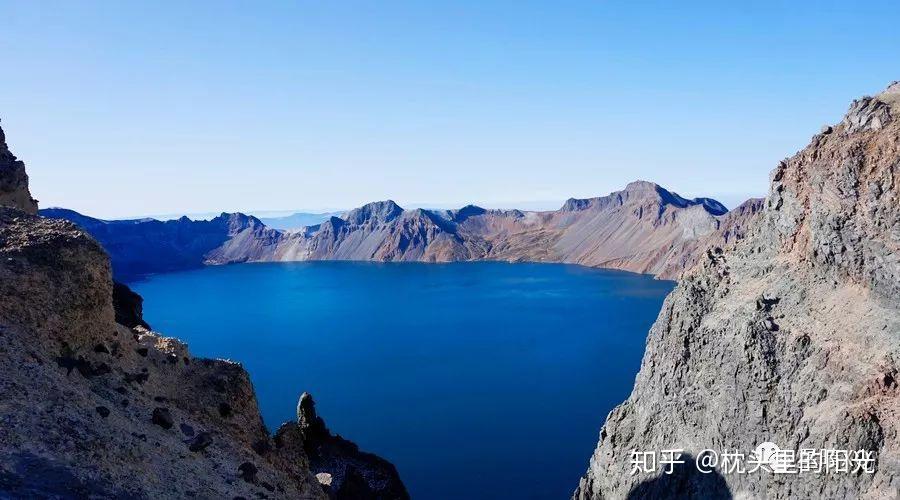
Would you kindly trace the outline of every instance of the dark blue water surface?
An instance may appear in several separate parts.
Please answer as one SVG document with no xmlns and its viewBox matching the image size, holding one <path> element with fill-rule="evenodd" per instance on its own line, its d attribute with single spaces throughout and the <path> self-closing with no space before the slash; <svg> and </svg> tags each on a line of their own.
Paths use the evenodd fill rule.
<svg viewBox="0 0 900 500">
<path fill-rule="evenodd" d="M 302 390 L 312 392 L 330 429 L 395 463 L 414 499 L 568 498 L 586 468 L 606 413 L 629 395 L 640 362 L 648 330 L 673 284 L 641 275 L 554 264 L 463 263 L 451 264 L 392 264 L 317 262 L 233 265 L 160 275 L 131 285 L 145 298 L 145 316 L 154 329 L 185 340 L 194 355 L 240 360 L 250 372 L 269 429 L 294 418 L 297 399 Z"/>
</svg>

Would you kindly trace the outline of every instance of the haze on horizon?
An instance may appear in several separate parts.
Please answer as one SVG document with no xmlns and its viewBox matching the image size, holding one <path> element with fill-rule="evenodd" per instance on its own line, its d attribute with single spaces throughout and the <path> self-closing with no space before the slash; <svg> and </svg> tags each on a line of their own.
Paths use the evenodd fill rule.
<svg viewBox="0 0 900 500">
<path fill-rule="evenodd" d="M 0 40 L 6 70 L 0 90 L 0 118 L 13 152 L 27 163 L 32 189 L 43 207 L 58 206 L 105 218 L 155 214 L 346 209 L 374 200 L 393 199 L 403 206 L 551 205 L 567 198 L 605 195 L 636 179 L 649 179 L 686 197 L 709 196 L 732 206 L 747 197 L 765 195 L 769 172 L 781 159 L 797 151 L 823 124 L 838 122 L 851 98 L 875 93 L 900 76 L 900 34 L 893 22 L 900 14 L 897 2 L 760 2 L 751 4 L 594 2 L 390 2 L 295 3 L 256 5 L 227 2 L 150 4 L 99 2 L 60 3 L 49 9 L 41 2 L 3 1 L 4 33 Z"/>
</svg>

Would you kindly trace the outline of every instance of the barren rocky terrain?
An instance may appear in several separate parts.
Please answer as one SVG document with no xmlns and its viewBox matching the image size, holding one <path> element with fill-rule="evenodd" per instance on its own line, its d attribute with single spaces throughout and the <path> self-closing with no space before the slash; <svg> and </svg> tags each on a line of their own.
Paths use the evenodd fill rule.
<svg viewBox="0 0 900 500">
<path fill-rule="evenodd" d="M 378 457 L 360 452 L 353 444 L 330 435 L 318 419 L 315 432 L 308 432 L 309 410 L 301 404 L 296 422 L 285 423 L 273 437 L 263 424 L 248 374 L 237 362 L 193 357 L 184 343 L 148 330 L 141 317 L 140 297 L 120 285 L 113 287 L 109 257 L 96 241 L 73 223 L 34 216 L 37 207 L 29 192 L 23 162 L 16 161 L 3 140 L 0 149 L 0 285 L 0 496 L 7 498 L 409 498 L 393 466 Z M 224 222 L 235 235 L 253 223 L 232 218 Z"/>
<path fill-rule="evenodd" d="M 646 353 L 631 397 L 608 415 L 588 469 L 575 492 L 575 499 L 662 498 L 900 498 L 900 197 L 900 82 L 879 95 L 854 101 L 842 122 L 815 135 L 808 147 L 778 165 L 772 173 L 770 192 L 745 238 L 729 249 L 709 248 L 668 297 L 649 335 Z M 860 471 L 792 474 L 755 473 L 699 474 L 691 461 L 705 449 L 750 452 L 766 440 L 798 453 L 800 449 L 871 450 L 876 458 L 874 474 Z M 687 463 L 673 474 L 631 474 L 631 451 L 683 449 Z"/>
<path fill-rule="evenodd" d="M 766 199 L 752 200 L 729 212 L 709 199 L 687 200 L 652 183 L 637 182 L 605 197 L 570 201 L 554 212 L 499 211 L 470 206 L 457 210 L 404 210 L 390 201 L 370 204 L 298 232 L 273 231 L 251 217 L 226 214 L 210 222 L 100 221 L 69 212 L 48 214 L 72 220 L 96 236 L 113 255 L 138 243 L 150 255 L 161 245 L 185 257 L 180 266 L 250 261 L 331 259 L 405 261 L 503 260 L 568 262 L 680 277 L 649 334 L 646 353 L 631 396 L 608 415 L 587 470 L 573 498 L 898 498 L 900 489 L 900 82 L 880 94 L 854 101 L 842 122 L 815 135 L 808 147 L 775 167 Z M 393 466 L 330 433 L 307 394 L 299 399 L 297 421 L 284 424 L 273 437 L 263 425 L 247 373 L 235 362 L 194 358 L 182 343 L 150 331 L 140 317 L 140 298 L 113 287 L 109 260 L 101 245 L 72 223 L 36 216 L 23 165 L 13 156 L 0 137 L 0 362 L 0 492 L 13 496 L 157 497 L 161 496 L 338 498 L 407 497 Z M 692 461 L 707 449 L 749 452 L 765 441 L 789 450 L 814 449 L 873 450 L 874 470 L 776 475 L 763 470 L 752 473 L 697 473 Z M 683 450 L 685 463 L 672 474 L 631 474 L 631 451 Z"/>
</svg>

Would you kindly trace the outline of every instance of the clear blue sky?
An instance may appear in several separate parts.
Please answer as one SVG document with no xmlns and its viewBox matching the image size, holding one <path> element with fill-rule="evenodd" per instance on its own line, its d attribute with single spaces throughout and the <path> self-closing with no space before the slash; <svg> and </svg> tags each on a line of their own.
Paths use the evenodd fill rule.
<svg viewBox="0 0 900 500">
<path fill-rule="evenodd" d="M 371 200 L 392 198 L 402 204 L 505 204 L 603 195 L 636 178 L 651 179 L 686 196 L 714 196 L 730 204 L 742 197 L 765 194 L 770 169 L 804 145 L 823 124 L 839 121 L 852 98 L 877 92 L 900 75 L 900 2 L 484 2 L 191 2 L 2 2 L 0 117 L 14 152 L 28 163 L 34 193 L 44 206 L 65 206 L 101 217 L 180 212 L 352 207 Z"/>
</svg>

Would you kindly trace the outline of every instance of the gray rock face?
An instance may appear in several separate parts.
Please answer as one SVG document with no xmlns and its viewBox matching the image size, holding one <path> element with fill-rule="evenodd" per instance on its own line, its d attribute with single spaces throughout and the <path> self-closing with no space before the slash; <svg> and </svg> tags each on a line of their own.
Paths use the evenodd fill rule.
<svg viewBox="0 0 900 500">
<path fill-rule="evenodd" d="M 0 127 L 0 206 L 13 207 L 34 215 L 38 211 L 37 201 L 32 198 L 29 191 L 28 180 L 24 163 L 16 158 L 8 148 L 3 130 Z"/>
<path fill-rule="evenodd" d="M 884 91 L 876 97 L 865 97 L 853 101 L 848 112 L 842 122 L 845 133 L 850 134 L 861 131 L 871 130 L 876 131 L 887 125 L 892 119 L 892 113 L 891 108 L 900 103 L 900 82 L 894 82 Z"/>
<path fill-rule="evenodd" d="M 631 397 L 608 415 L 587 472 L 574 492 L 575 499 L 676 497 L 681 498 L 897 498 L 900 491 L 900 186 L 900 113 L 894 84 L 886 94 L 854 102 L 844 122 L 815 136 L 809 146 L 774 169 L 770 191 L 761 212 L 754 216 L 745 238 L 725 250 L 707 250 L 696 267 L 686 274 L 667 299 L 649 335 L 646 353 Z M 631 451 L 683 449 L 688 457 L 698 457 L 704 449 L 750 452 L 766 440 L 786 449 L 838 449 L 874 451 L 877 462 L 874 474 L 856 473 L 779 475 L 773 473 L 693 475 L 691 461 L 674 478 L 659 474 L 630 474 Z"/>
</svg>

